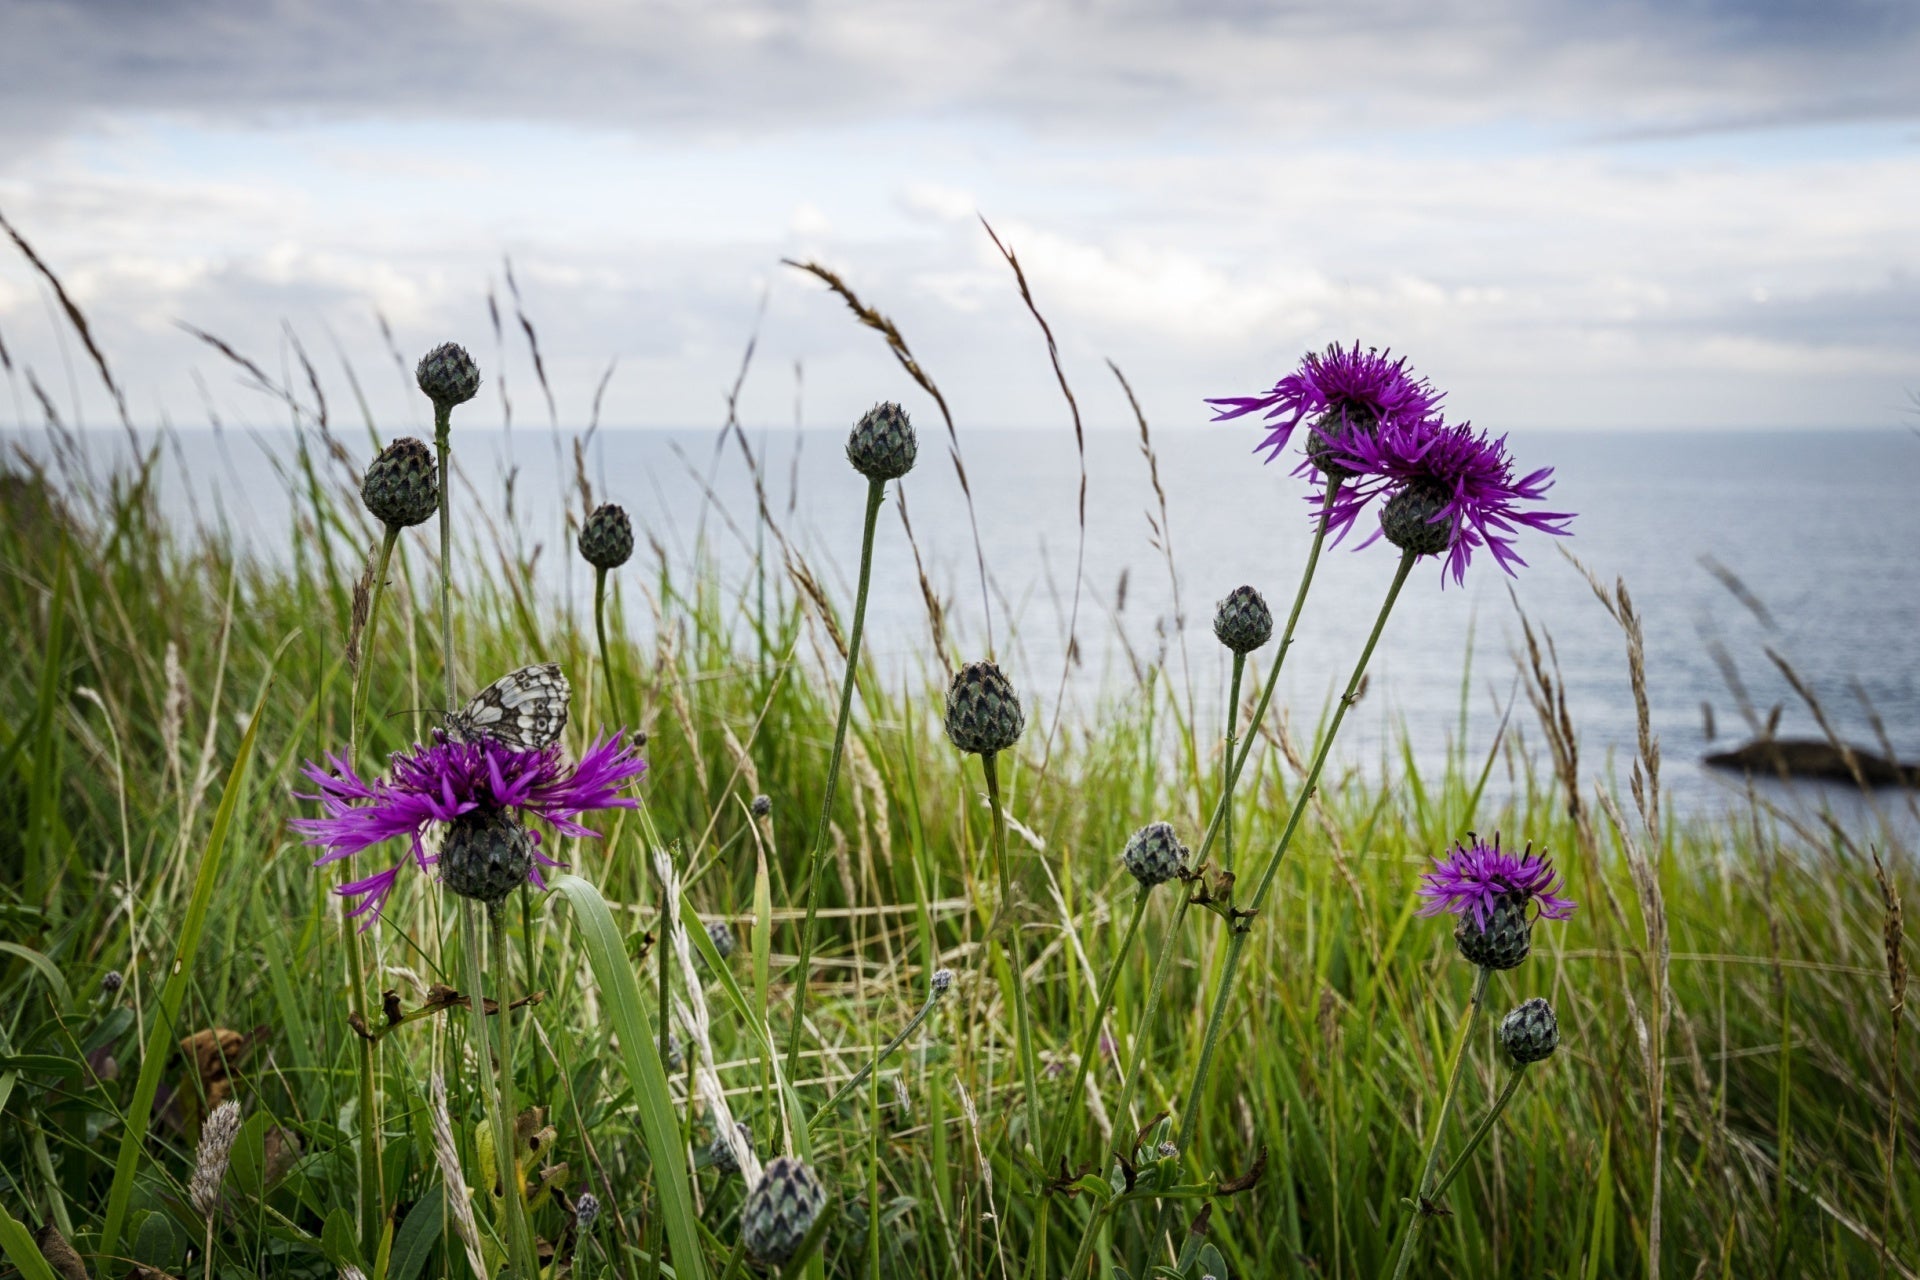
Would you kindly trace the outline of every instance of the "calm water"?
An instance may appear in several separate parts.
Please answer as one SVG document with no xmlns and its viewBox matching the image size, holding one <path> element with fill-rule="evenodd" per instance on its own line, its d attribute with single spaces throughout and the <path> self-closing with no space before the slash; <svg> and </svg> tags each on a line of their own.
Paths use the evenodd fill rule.
<svg viewBox="0 0 1920 1280">
<path fill-rule="evenodd" d="M 1388 733 L 1404 722 L 1428 764 L 1459 738 L 1464 672 L 1468 749 L 1485 752 L 1508 705 L 1530 742 L 1539 736 L 1515 679 L 1516 604 L 1555 640 L 1588 771 L 1631 759 L 1635 721 L 1623 639 L 1561 546 L 1608 582 L 1623 576 L 1646 623 L 1650 697 L 1674 802 L 1693 813 L 1725 803 L 1730 783 L 1700 766 L 1710 706 L 1722 746 L 1748 734 L 1709 641 L 1724 647 L 1761 718 L 1780 703 L 1782 733 L 1815 733 L 1812 718 L 1765 654 L 1771 647 L 1804 674 L 1848 736 L 1870 743 L 1869 702 L 1903 756 L 1920 755 L 1920 434 L 1895 431 L 1817 433 L 1515 433 L 1512 444 L 1522 466 L 1555 465 L 1554 508 L 1578 512 L 1571 539 L 1525 538 L 1519 547 L 1532 565 L 1510 581 L 1483 558 L 1463 588 L 1441 586 L 1437 564 L 1418 568 L 1386 630 L 1367 697 L 1351 716 L 1340 756 L 1377 772 Z M 1186 625 L 1179 628 L 1145 460 L 1133 432 L 1092 431 L 1087 439 L 1085 582 L 1067 696 L 1070 718 L 1134 686 L 1136 669 L 1157 668 L 1206 707 L 1217 707 L 1228 667 L 1210 629 L 1214 601 L 1241 581 L 1260 587 L 1279 613 L 1289 601 L 1311 533 L 1302 482 L 1248 454 L 1250 432 L 1218 427 L 1161 431 L 1155 440 Z M 996 652 L 1024 691 L 1053 705 L 1061 676 L 1076 557 L 1078 466 L 1071 431 L 966 431 L 961 438 L 984 548 Z M 684 570 L 702 534 L 726 581 L 738 590 L 753 580 L 758 543 L 752 487 L 737 443 L 715 452 L 715 432 L 599 432 L 587 462 L 598 496 L 619 501 Z M 850 601 L 865 484 L 840 456 L 841 432 L 750 431 L 775 518 L 832 591 Z M 265 556 L 284 546 L 289 501 L 271 458 L 288 454 L 290 435 L 184 432 L 170 451 L 163 494 L 178 519 L 223 520 Z M 503 477 L 515 467 L 516 518 L 558 591 L 586 598 L 591 583 L 563 541 L 561 502 L 575 499 L 571 443 L 524 431 L 460 433 L 455 449 L 472 488 L 460 498 L 502 511 Z M 1297 718 L 1314 719 L 1343 680 L 1390 581 L 1395 555 L 1383 544 L 1325 558 L 1281 687 Z M 928 569 L 967 653 L 985 652 L 988 622 L 963 500 L 942 431 L 922 425 L 922 460 L 907 482 L 908 511 Z M 928 666 L 927 620 L 899 516 L 890 501 L 881 518 L 868 636 L 874 658 L 904 682 Z M 1766 608 L 1763 622 L 1702 565 L 1707 556 L 1737 574 Z M 119 445 L 104 433 L 88 445 L 103 459 Z M 44 452 L 44 438 L 11 434 L 5 441 Z"/>
</svg>

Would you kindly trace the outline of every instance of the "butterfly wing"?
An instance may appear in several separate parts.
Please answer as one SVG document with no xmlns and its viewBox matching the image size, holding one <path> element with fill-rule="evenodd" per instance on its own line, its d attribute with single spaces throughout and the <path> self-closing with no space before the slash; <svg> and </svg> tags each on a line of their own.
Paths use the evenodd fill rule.
<svg viewBox="0 0 1920 1280">
<path fill-rule="evenodd" d="M 491 683 L 449 720 L 449 728 L 459 736 L 470 738 L 485 737 L 516 749 L 539 749 L 558 739 L 566 724 L 570 707 L 570 685 L 556 662 L 524 666 Z"/>
</svg>

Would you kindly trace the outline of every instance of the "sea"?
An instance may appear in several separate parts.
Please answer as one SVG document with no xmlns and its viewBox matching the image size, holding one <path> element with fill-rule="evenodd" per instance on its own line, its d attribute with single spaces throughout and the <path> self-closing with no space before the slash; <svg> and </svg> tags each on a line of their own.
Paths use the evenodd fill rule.
<svg viewBox="0 0 1920 1280">
<path fill-rule="evenodd" d="M 1626 595 L 1644 627 L 1646 688 L 1668 810 L 1689 819 L 1745 807 L 1744 781 L 1701 762 L 1773 724 L 1782 737 L 1820 734 L 1806 690 L 1842 737 L 1920 761 L 1920 431 L 1886 430 L 1512 431 L 1508 443 L 1520 469 L 1554 468 L 1548 508 L 1575 514 L 1564 539 L 1523 531 L 1516 546 L 1528 563 L 1510 576 L 1482 553 L 1458 586 L 1432 560 L 1419 563 L 1388 620 L 1366 686 L 1335 751 L 1339 766 L 1392 780 L 1434 769 L 1452 754 L 1478 763 L 1509 739 L 1545 764 L 1544 742 L 1519 669 L 1525 618 L 1558 670 L 1587 778 L 1626 778 L 1638 731 L 1626 635 L 1598 594 Z M 1252 450 L 1258 432 L 1227 426 L 1163 428 L 1146 443 L 1134 427 L 947 430 L 921 419 L 919 464 L 888 498 L 877 527 L 866 644 L 884 677 L 916 691 L 939 686 L 921 574 L 937 595 L 962 653 L 996 657 L 1032 705 L 1038 726 L 1085 724 L 1153 682 L 1212 734 L 1221 726 L 1230 659 L 1210 631 L 1216 601 L 1241 583 L 1255 586 L 1283 619 L 1312 538 L 1308 485 Z M 865 482 L 843 459 L 844 431 L 817 429 L 456 429 L 458 519 L 475 534 L 462 573 L 489 573 L 495 537 L 534 549 L 552 602 L 590 602 L 591 575 L 572 553 L 567 518 L 578 518 L 583 489 L 627 507 L 640 542 L 622 598 L 637 632 L 653 626 L 644 590 L 665 563 L 677 580 L 710 571 L 739 610 L 793 586 L 783 565 L 782 540 L 843 609 L 850 608 L 859 561 Z M 170 429 L 161 439 L 160 500 L 177 525 L 220 528 L 264 560 L 286 556 L 294 511 L 292 430 Z M 1328 712 L 1377 616 L 1398 557 L 1383 541 L 1366 547 L 1359 532 L 1323 555 L 1276 697 L 1303 737 Z M 1857 818 L 1884 811 L 1912 830 L 1912 796 L 1890 791 L 1864 808 L 1847 787 L 1764 784 L 1765 794 L 1807 814 L 1830 804 Z M 126 461 L 134 443 L 117 431 L 80 436 L 96 472 Z M 50 459 L 53 442 L 41 431 L 0 432 L 0 447 Z M 368 436 L 336 433 L 351 456 L 371 455 Z"/>
</svg>

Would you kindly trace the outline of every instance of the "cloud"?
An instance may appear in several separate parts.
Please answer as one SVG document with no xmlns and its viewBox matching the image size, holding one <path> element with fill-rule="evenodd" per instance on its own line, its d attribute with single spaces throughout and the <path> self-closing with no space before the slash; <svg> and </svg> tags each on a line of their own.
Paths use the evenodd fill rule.
<svg viewBox="0 0 1920 1280">
<path fill-rule="evenodd" d="M 375 321 L 383 316 L 408 354 L 451 335 L 476 346 L 523 420 L 545 415 L 511 311 L 496 345 L 487 296 L 507 306 L 503 260 L 510 255 L 565 418 L 581 418 L 609 362 L 608 421 L 689 425 L 715 420 L 763 294 L 770 298 L 747 412 L 788 422 L 801 361 L 809 420 L 836 421 L 906 387 L 880 342 L 779 259 L 821 257 L 896 320 L 968 422 L 1050 422 L 1060 409 L 1043 346 L 975 215 L 983 212 L 1017 251 L 1095 420 L 1126 421 L 1103 360 L 1121 362 L 1158 422 L 1198 422 L 1200 397 L 1265 386 L 1305 348 L 1355 336 L 1408 352 L 1482 423 L 1881 421 L 1901 398 L 1918 263 L 1907 214 L 1920 203 L 1913 138 L 1853 122 L 1920 116 L 1920 11 L 1909 4 L 1446 0 L 1303 4 L 777 2 L 373 4 L 0 0 L 0 204 L 66 276 L 132 386 L 182 420 L 199 414 L 198 370 L 231 415 L 257 411 L 175 319 L 222 333 L 270 365 L 284 358 L 283 320 L 329 360 L 336 339 L 383 421 L 417 412 Z M 0 254 L 0 333 L 22 365 L 58 369 L 62 356 L 32 275 Z"/>
</svg>

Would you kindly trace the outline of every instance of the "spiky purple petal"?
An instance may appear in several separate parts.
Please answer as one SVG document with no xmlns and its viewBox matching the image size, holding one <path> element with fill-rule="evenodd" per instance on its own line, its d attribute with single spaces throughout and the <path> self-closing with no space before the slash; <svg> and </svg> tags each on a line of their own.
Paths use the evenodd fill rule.
<svg viewBox="0 0 1920 1280">
<path fill-rule="evenodd" d="M 1329 529 L 1343 535 L 1371 500 L 1414 484 L 1433 485 L 1449 495 L 1448 503 L 1433 516 L 1434 523 L 1453 522 L 1453 535 L 1441 568 L 1460 585 L 1475 550 L 1484 546 L 1508 575 L 1527 562 L 1513 549 L 1513 536 L 1521 527 L 1563 537 L 1573 513 L 1524 510 L 1522 504 L 1541 501 L 1552 484 L 1552 468 L 1540 468 L 1516 480 L 1504 436 L 1492 438 L 1467 423 L 1453 424 L 1432 420 L 1383 422 L 1377 430 L 1345 436 L 1334 455 L 1336 462 L 1357 475 L 1337 493 L 1329 513 Z"/>
<path fill-rule="evenodd" d="M 1322 353 L 1307 352 L 1298 367 L 1262 396 L 1211 398 L 1205 402 L 1218 408 L 1213 421 L 1226 421 L 1259 411 L 1270 429 L 1255 451 L 1267 451 L 1269 463 L 1284 450 L 1294 429 L 1303 421 L 1331 413 L 1344 422 L 1359 425 L 1424 420 L 1437 412 L 1442 396 L 1425 379 L 1414 376 L 1405 359 L 1390 359 L 1391 352 L 1361 348 L 1357 340 L 1350 349 L 1333 344 Z"/>
<path fill-rule="evenodd" d="M 1486 928 L 1497 900 L 1513 895 L 1538 904 L 1541 918 L 1563 920 L 1573 913 L 1576 903 L 1560 895 L 1563 885 L 1549 857 L 1534 853 L 1530 846 L 1518 856 L 1501 849 L 1497 833 L 1490 845 L 1469 834 L 1472 844 L 1457 843 L 1445 857 L 1433 859 L 1433 869 L 1424 874 L 1417 895 L 1426 900 L 1417 914 L 1427 916 L 1448 913 L 1471 916 L 1478 927 Z"/>
<path fill-rule="evenodd" d="M 576 763 L 564 762 L 558 743 L 534 750 L 515 749 L 490 739 L 452 740 L 437 734 L 434 742 L 392 755 L 386 778 L 362 779 L 343 755 L 327 755 L 321 763 L 307 762 L 301 772 L 318 790 L 299 797 L 319 802 L 325 816 L 294 819 L 291 825 L 311 845 L 325 850 L 313 865 L 320 866 L 350 857 L 394 838 L 407 837 L 411 861 L 423 872 L 435 861 L 421 842 L 428 823 L 447 823 L 463 814 L 482 808 L 511 808 L 541 820 L 562 836 L 592 837 L 598 834 L 575 819 L 589 811 L 635 807 L 638 801 L 621 793 L 647 766 L 622 732 L 598 737 Z M 361 900 L 350 914 L 376 918 L 405 865 L 404 861 L 384 871 L 339 887 L 337 893 Z M 535 831 L 535 866 L 528 878 L 538 889 L 546 887 L 538 868 L 564 866 L 541 850 L 540 832 Z"/>
</svg>

